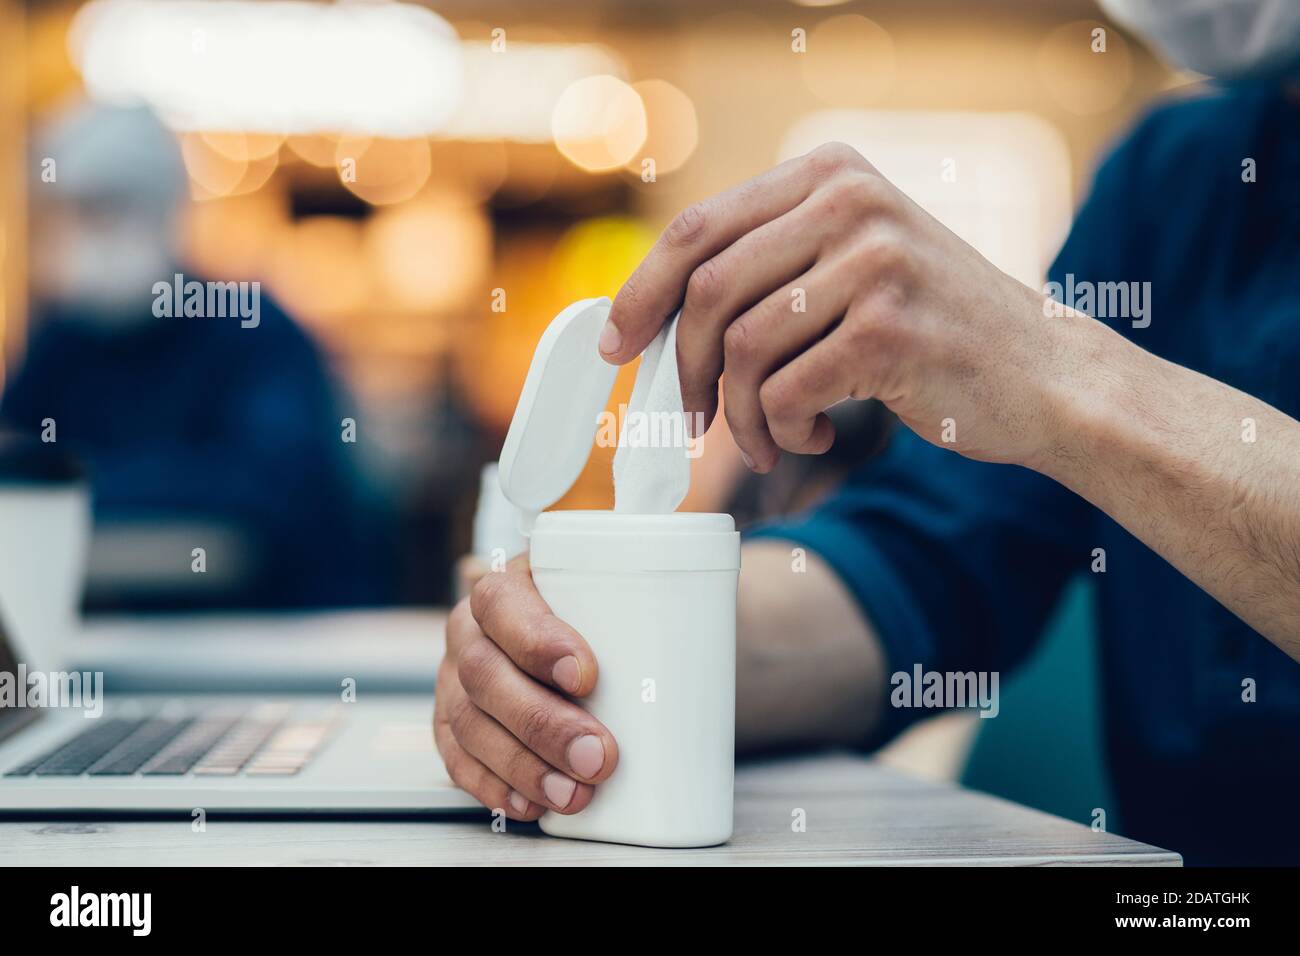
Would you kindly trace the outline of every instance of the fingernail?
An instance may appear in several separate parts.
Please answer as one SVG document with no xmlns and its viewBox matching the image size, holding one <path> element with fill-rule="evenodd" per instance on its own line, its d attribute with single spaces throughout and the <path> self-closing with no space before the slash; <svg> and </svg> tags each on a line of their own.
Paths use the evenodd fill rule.
<svg viewBox="0 0 1300 956">
<path fill-rule="evenodd" d="M 752 458 L 746 453 L 742 451 L 741 455 L 746 467 L 753 471 L 754 468 L 754 462 Z"/>
<path fill-rule="evenodd" d="M 529 806 L 529 800 L 517 791 L 511 790 L 508 797 L 509 802 L 512 808 L 519 814 L 525 814 Z"/>
<path fill-rule="evenodd" d="M 554 683 L 570 693 L 576 693 L 581 685 L 581 668 L 577 658 L 571 655 L 562 658 L 553 666 L 552 677 Z"/>
<path fill-rule="evenodd" d="M 600 352 L 608 356 L 618 352 L 622 344 L 622 337 L 620 332 L 614 324 L 607 320 L 599 337 L 598 346 Z"/>
<path fill-rule="evenodd" d="M 560 809 L 566 808 L 573 796 L 576 786 L 576 782 L 560 773 L 553 772 L 547 774 L 543 780 L 543 790 L 553 807 Z"/>
<path fill-rule="evenodd" d="M 570 766 L 575 773 L 584 778 L 591 778 L 598 774 L 603 766 L 605 756 L 602 742 L 596 735 L 584 735 L 573 741 L 568 748 L 567 755 Z"/>
</svg>

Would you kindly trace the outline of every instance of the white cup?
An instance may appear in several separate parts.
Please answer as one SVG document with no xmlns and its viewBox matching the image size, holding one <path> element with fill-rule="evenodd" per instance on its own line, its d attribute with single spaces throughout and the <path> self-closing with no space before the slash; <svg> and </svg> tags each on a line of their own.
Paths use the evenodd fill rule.
<svg viewBox="0 0 1300 956">
<path fill-rule="evenodd" d="M 577 814 L 544 813 L 539 826 L 550 835 L 661 847 L 713 846 L 731 838 L 733 819 L 736 588 L 739 570 L 739 538 L 730 515 L 685 513 L 636 515 L 599 511 L 556 511 L 540 514 L 531 533 L 530 553 L 533 580 L 554 613 L 584 636 L 597 658 L 598 678 L 594 693 L 579 702 L 607 727 L 619 743 L 619 764 L 610 779 L 597 786 L 591 803 Z"/>
<path fill-rule="evenodd" d="M 61 668 L 76 631 L 90 531 L 90 501 L 87 485 L 67 462 L 25 447 L 15 451 L 13 442 L 6 442 L 0 453 L 0 616 L 25 660 L 33 669 L 52 670 Z"/>
</svg>

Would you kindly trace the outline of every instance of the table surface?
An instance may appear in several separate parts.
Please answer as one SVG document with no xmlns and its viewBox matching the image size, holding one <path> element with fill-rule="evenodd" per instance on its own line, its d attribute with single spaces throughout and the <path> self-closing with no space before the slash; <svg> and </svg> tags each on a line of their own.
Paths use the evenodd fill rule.
<svg viewBox="0 0 1300 956">
<path fill-rule="evenodd" d="M 386 821 L 274 822 L 209 819 L 205 832 L 193 832 L 189 820 L 134 822 L 96 821 L 74 822 L 0 821 L 0 863 L 19 865 L 559 865 L 1181 865 L 1178 855 L 973 791 L 911 779 L 858 756 L 831 754 L 740 765 L 736 775 L 736 832 L 728 845 L 698 850 L 662 850 L 550 838 L 534 826 L 508 822 L 505 832 L 494 832 L 487 816 L 412 822 Z"/>
</svg>

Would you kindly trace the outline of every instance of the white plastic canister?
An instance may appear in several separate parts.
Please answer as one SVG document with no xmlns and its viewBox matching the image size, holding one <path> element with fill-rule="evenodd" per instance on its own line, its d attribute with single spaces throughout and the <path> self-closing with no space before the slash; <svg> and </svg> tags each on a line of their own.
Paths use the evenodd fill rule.
<svg viewBox="0 0 1300 956">
<path fill-rule="evenodd" d="M 541 514 L 532 532 L 530 558 L 538 590 L 557 616 L 575 628 L 592 647 L 599 669 L 595 692 L 581 703 L 610 730 L 619 744 L 619 763 L 611 778 L 598 786 L 590 804 L 576 815 L 545 813 L 539 824 L 548 834 L 665 847 L 705 846 L 725 842 L 732 834 L 735 690 L 735 616 L 740 547 L 732 518 L 724 514 L 624 515 L 611 512 L 573 511 Z"/>
<path fill-rule="evenodd" d="M 643 515 L 596 511 L 542 511 L 566 493 L 584 466 L 617 370 L 600 359 L 596 344 L 609 308 L 608 298 L 577 302 L 557 316 L 540 339 L 500 458 L 500 481 L 506 497 L 521 510 L 530 539 L 530 560 L 537 589 L 555 614 L 577 630 L 590 644 L 599 666 L 596 691 L 578 702 L 609 728 L 619 744 L 619 763 L 609 780 L 597 786 L 591 803 L 577 814 L 545 813 L 539 825 L 551 835 L 667 847 L 707 846 L 727 841 L 732 833 L 734 754 L 736 589 L 739 569 L 739 538 L 730 515 L 685 513 Z"/>
</svg>

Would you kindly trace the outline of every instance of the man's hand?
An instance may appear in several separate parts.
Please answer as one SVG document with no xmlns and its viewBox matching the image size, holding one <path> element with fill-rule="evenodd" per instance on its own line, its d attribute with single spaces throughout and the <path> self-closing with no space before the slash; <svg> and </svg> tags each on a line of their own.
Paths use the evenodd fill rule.
<svg viewBox="0 0 1300 956">
<path fill-rule="evenodd" d="M 594 785 L 607 778 L 617 764 L 618 750 L 612 735 L 593 716 L 563 697 L 590 695 L 597 681 L 597 663 L 583 637 L 552 614 L 533 584 L 525 555 L 512 560 L 505 571 L 488 573 L 475 585 L 471 597 L 458 603 L 448 618 L 445 656 L 439 670 L 435 692 L 434 737 L 451 779 L 490 809 L 501 809 L 513 820 L 535 820 L 547 809 L 574 814 L 590 804 Z"/>
<path fill-rule="evenodd" d="M 906 197 L 853 149 L 831 143 L 682 212 L 617 295 L 600 346 L 605 359 L 622 364 L 636 357 L 681 303 L 677 343 L 685 410 L 711 421 L 717 411 L 717 383 L 722 377 L 726 418 L 749 465 L 760 473 L 772 469 L 781 450 L 822 454 L 833 442 L 833 426 L 823 410 L 846 398 L 879 398 L 920 436 L 974 458 L 1027 464 L 1053 444 L 1054 396 L 1070 395 L 1099 324 L 1072 312 L 1065 319 L 1044 317 L 1044 296 L 1004 274 Z"/>
<path fill-rule="evenodd" d="M 1291 656 L 1300 661 L 1300 423 L 1247 394 L 1147 353 L 1091 317 L 1068 308 L 1048 314 L 1044 296 L 1001 272 L 903 195 L 850 147 L 829 144 L 681 213 L 617 296 L 599 347 L 609 361 L 623 363 L 637 356 L 680 302 L 677 342 L 685 411 L 714 416 L 721 375 L 728 423 L 752 468 L 768 472 L 782 450 L 823 453 L 834 439 L 825 409 L 844 398 L 879 398 L 921 437 L 975 459 L 1021 464 L 1044 473 L 1092 502 Z M 1267 440 L 1242 439 L 1247 427 Z"/>
</svg>

